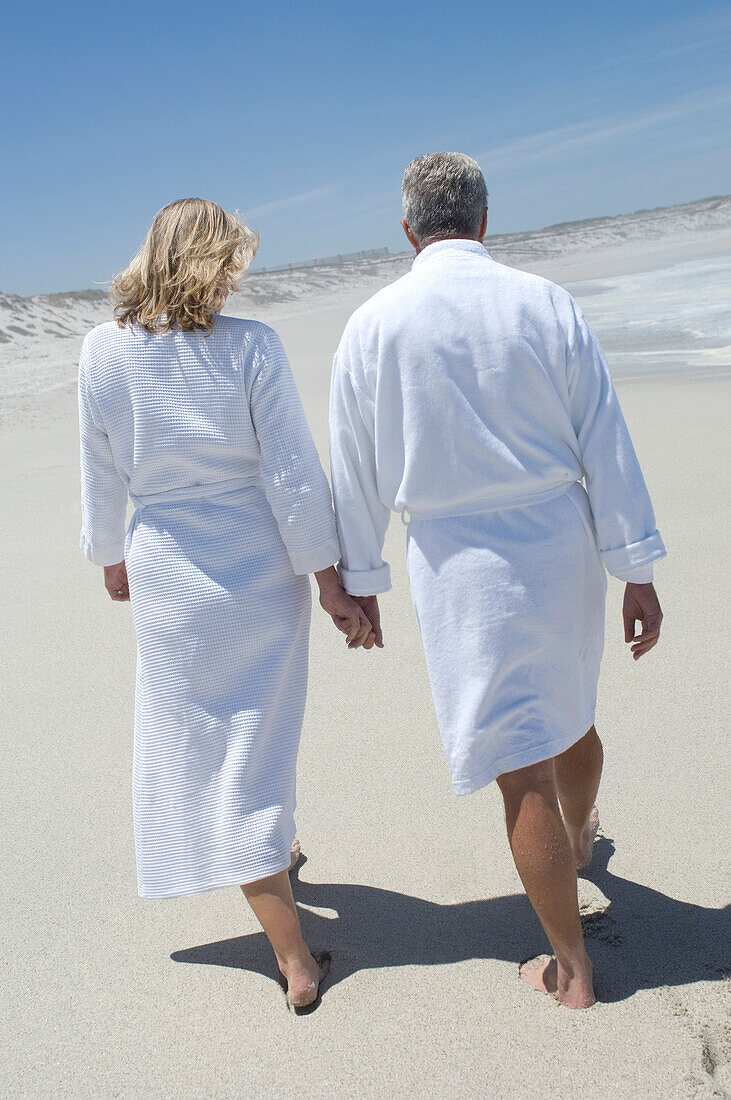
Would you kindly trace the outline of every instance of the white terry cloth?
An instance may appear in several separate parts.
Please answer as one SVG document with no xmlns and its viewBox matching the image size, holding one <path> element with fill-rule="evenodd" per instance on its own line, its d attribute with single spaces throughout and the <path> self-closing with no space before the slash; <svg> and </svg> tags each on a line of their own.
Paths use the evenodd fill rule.
<svg viewBox="0 0 731 1100">
<path fill-rule="evenodd" d="M 408 526 L 407 563 L 413 601 L 423 641 L 437 717 L 455 793 L 470 794 L 502 774 L 560 754 L 582 737 L 594 723 L 598 680 L 603 649 L 606 576 L 599 553 L 585 489 L 575 482 L 564 494 L 533 505 L 459 517 L 414 521 Z"/>
<path fill-rule="evenodd" d="M 177 897 L 254 881 L 288 867 L 294 834 L 295 768 L 306 694 L 310 600 L 308 573 L 336 563 L 339 552 L 330 495 L 283 348 L 275 332 L 260 323 L 216 315 L 213 332 L 151 334 L 110 323 L 94 328 L 83 343 L 79 375 L 83 524 L 81 543 L 88 559 L 102 565 L 126 560 L 138 647 L 133 778 L 133 810 L 139 894 L 144 897 Z M 125 536 L 125 505 L 128 492 L 137 508 Z"/>
<path fill-rule="evenodd" d="M 351 316 L 335 356 L 331 394 L 331 466 L 345 587 L 353 594 L 370 595 L 390 588 L 389 571 L 381 556 L 390 510 L 419 516 L 467 514 L 531 503 L 585 478 L 602 557 L 609 572 L 623 579 L 651 581 L 653 563 L 665 555 L 648 494 L 601 349 L 575 300 L 564 290 L 544 279 L 495 263 L 481 243 L 468 240 L 444 240 L 428 246 L 416 258 L 410 272 L 372 297 Z"/>
<path fill-rule="evenodd" d="M 363 304 L 349 320 L 334 360 L 330 422 L 333 493 L 342 555 L 340 571 L 345 588 L 355 595 L 374 595 L 390 588 L 389 568 L 381 556 L 390 511 L 399 511 L 408 525 L 407 566 L 445 751 L 456 793 L 472 792 L 501 774 L 554 756 L 574 744 L 593 724 L 604 629 L 605 569 L 625 580 L 651 581 L 653 564 L 665 555 L 651 504 L 601 349 L 576 303 L 567 292 L 545 280 L 495 263 L 481 243 L 450 239 L 429 245 L 417 257 L 410 272 Z"/>
</svg>

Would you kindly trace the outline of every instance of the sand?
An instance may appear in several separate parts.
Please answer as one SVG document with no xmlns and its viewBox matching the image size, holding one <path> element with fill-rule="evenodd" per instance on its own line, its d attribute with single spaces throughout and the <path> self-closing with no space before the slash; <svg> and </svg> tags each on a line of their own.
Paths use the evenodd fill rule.
<svg viewBox="0 0 731 1100">
<path fill-rule="evenodd" d="M 601 1003 L 586 1013 L 570 1013 L 525 987 L 516 974 L 518 960 L 548 947 L 511 863 L 496 787 L 457 800 L 449 786 L 405 574 L 403 529 L 393 521 L 386 543 L 395 587 L 382 601 L 386 650 L 350 653 L 323 614 L 313 616 L 311 685 L 299 771 L 299 832 L 307 857 L 295 885 L 307 940 L 333 954 L 332 975 L 318 1010 L 305 1018 L 287 1014 L 266 941 L 236 888 L 179 901 L 142 901 L 136 894 L 131 815 L 132 710 L 135 651 L 130 610 L 107 599 L 99 572 L 77 550 L 79 517 L 75 397 L 69 379 L 13 405 L 0 442 L 4 507 L 0 538 L 6 648 L 2 673 L 6 910 L 2 1095 L 70 1097 L 523 1097 L 721 1097 L 731 1088 L 722 979 L 729 940 L 728 877 L 723 611 L 728 593 L 722 557 L 729 532 L 722 506 L 730 469 L 724 431 L 731 383 L 722 345 L 723 311 L 670 325 L 677 304 L 692 305 L 699 268 L 724 258 L 695 236 L 658 261 L 635 242 L 555 260 L 556 278 L 604 288 L 583 298 L 588 314 L 601 304 L 605 336 L 653 328 L 677 354 L 667 370 L 658 354 L 623 358 L 616 347 L 618 391 L 641 458 L 670 555 L 656 573 L 666 618 L 660 647 L 634 665 L 622 640 L 619 582 L 610 581 L 607 639 L 597 723 L 605 742 L 606 770 L 600 795 L 601 835 L 580 893 Z M 373 291 L 366 279 L 343 290 L 339 301 L 262 307 L 256 315 L 275 323 L 289 349 L 318 446 L 325 455 L 329 359 L 350 308 Z M 627 279 L 643 279 L 648 300 L 637 300 Z M 715 349 L 701 347 L 705 330 L 715 332 Z"/>
</svg>

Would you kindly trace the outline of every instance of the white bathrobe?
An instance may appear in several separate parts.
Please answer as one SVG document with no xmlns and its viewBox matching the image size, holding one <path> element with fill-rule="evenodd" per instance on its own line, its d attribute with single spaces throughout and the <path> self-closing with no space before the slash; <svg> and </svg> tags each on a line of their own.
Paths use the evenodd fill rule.
<svg viewBox="0 0 731 1100">
<path fill-rule="evenodd" d="M 294 831 L 295 769 L 306 694 L 310 603 L 309 573 L 334 564 L 340 556 L 330 494 L 281 343 L 271 328 L 256 322 L 216 315 L 213 332 L 151 334 L 110 323 L 95 328 L 83 342 L 79 378 L 83 526 L 80 543 L 89 560 L 103 566 L 126 560 L 138 646 L 133 777 L 133 808 L 139 895 L 147 897 L 177 897 L 256 880 L 288 868 Z M 127 494 L 136 508 L 125 533 Z"/>
<path fill-rule="evenodd" d="M 666 555 L 642 475 L 600 347 L 574 299 L 546 280 L 495 263 L 480 242 L 448 239 L 428 246 L 416 258 L 410 272 L 372 297 L 349 320 L 335 357 L 331 393 L 331 461 L 343 585 L 354 595 L 378 594 L 390 588 L 390 573 L 381 555 L 390 512 L 397 511 L 408 526 L 407 565 L 441 732 L 455 791 L 468 794 L 501 774 L 556 755 L 578 740 L 593 723 L 604 627 L 605 573 L 640 582 L 651 581 L 653 563 Z"/>
</svg>

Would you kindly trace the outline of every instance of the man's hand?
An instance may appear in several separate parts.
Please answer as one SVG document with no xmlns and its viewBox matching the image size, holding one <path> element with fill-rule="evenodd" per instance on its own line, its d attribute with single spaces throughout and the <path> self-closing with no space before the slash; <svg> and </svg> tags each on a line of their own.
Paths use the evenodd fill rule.
<svg viewBox="0 0 731 1100">
<path fill-rule="evenodd" d="M 657 644 L 663 616 L 655 589 L 652 583 L 638 584 L 627 582 L 623 602 L 623 613 L 625 641 L 631 643 L 632 657 L 637 660 Z M 635 636 L 635 624 L 638 620 L 642 629 L 641 634 Z"/>
<path fill-rule="evenodd" d="M 384 648 L 382 632 L 380 622 L 380 613 L 377 596 L 358 596 L 354 597 L 357 602 L 367 617 L 373 631 L 375 638 L 375 643 L 378 648 Z"/>
<path fill-rule="evenodd" d="M 336 627 L 346 635 L 348 647 L 352 649 L 361 647 L 370 650 L 376 642 L 376 637 L 366 616 L 354 598 L 343 590 L 334 566 L 315 573 L 320 592 L 320 605 L 331 617 Z"/>
<path fill-rule="evenodd" d="M 118 602 L 124 602 L 130 600 L 128 580 L 125 561 L 121 562 L 110 566 L 104 566 L 104 583 L 111 599 Z"/>
</svg>

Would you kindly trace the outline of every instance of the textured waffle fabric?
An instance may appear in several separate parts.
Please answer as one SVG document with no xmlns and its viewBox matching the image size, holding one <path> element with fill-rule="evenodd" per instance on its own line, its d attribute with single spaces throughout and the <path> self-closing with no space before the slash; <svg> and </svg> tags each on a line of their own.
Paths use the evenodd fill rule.
<svg viewBox="0 0 731 1100">
<path fill-rule="evenodd" d="M 79 379 L 83 525 L 80 544 L 89 560 L 106 566 L 126 559 L 138 646 L 133 779 L 133 806 L 139 894 L 146 897 L 178 897 L 257 880 L 287 867 L 294 831 L 295 767 L 306 694 L 310 598 L 308 573 L 332 565 L 340 558 L 330 494 L 281 343 L 272 330 L 256 322 L 217 316 L 212 333 L 149 334 L 112 323 L 96 327 L 83 342 Z M 125 534 L 127 494 L 137 506 Z"/>
</svg>

